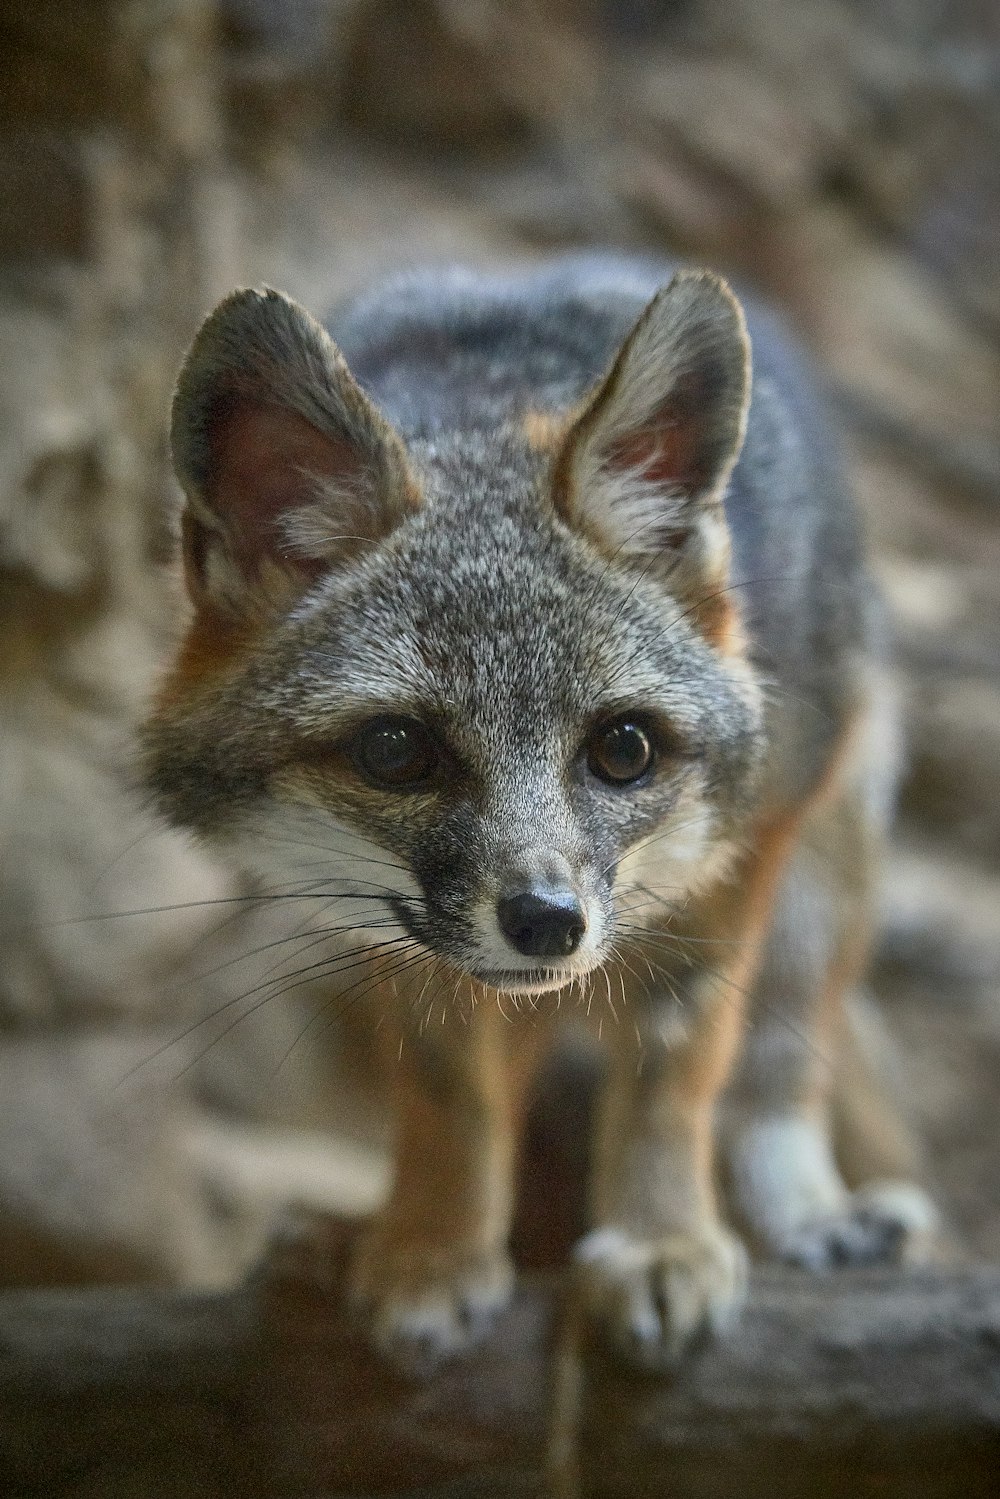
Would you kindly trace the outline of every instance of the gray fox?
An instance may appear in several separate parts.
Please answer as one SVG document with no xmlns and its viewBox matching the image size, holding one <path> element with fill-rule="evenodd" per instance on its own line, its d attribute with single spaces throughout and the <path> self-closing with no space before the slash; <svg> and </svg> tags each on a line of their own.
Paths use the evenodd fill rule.
<svg viewBox="0 0 1000 1499">
<path fill-rule="evenodd" d="M 443 267 L 405 274 L 340 310 L 329 331 L 273 289 L 235 291 L 204 322 L 181 372 L 173 408 L 172 451 L 183 492 L 182 549 L 193 620 L 144 729 L 145 778 L 166 818 L 315 903 L 334 948 L 325 962 L 334 992 L 376 1004 L 391 1059 L 397 1121 L 395 1185 L 356 1253 L 352 1283 L 379 1344 L 404 1361 L 431 1360 L 470 1343 L 509 1294 L 508 1230 L 517 1133 L 533 1065 L 558 1009 L 599 1017 L 610 1061 L 595 1141 L 590 1230 L 576 1254 L 586 1304 L 598 1329 L 634 1364 L 668 1366 L 695 1334 L 723 1326 L 745 1293 L 745 1250 L 719 1214 L 717 1177 L 727 1175 L 742 1234 L 761 1251 L 817 1267 L 848 1260 L 920 1258 L 935 1235 L 934 1207 L 914 1181 L 913 1141 L 879 1094 L 861 1028 L 874 877 L 892 793 L 894 755 L 878 601 L 828 425 L 804 357 L 762 311 L 747 311 L 717 275 L 611 254 L 573 256 L 504 276 Z"/>
</svg>

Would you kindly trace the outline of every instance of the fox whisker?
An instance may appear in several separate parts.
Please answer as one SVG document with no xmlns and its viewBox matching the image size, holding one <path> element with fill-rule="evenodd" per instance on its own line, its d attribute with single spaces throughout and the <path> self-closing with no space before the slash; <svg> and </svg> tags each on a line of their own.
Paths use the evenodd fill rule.
<svg viewBox="0 0 1000 1499">
<path fill-rule="evenodd" d="M 279 1061 L 272 1074 L 272 1082 L 284 1066 L 295 1049 L 318 1021 L 327 1016 L 327 1011 L 335 1010 L 328 1023 L 341 1019 L 354 1004 L 362 1002 L 374 990 L 386 982 L 393 983 L 400 975 L 428 959 L 428 955 L 423 949 L 413 956 L 409 949 L 418 945 L 412 940 L 396 954 L 396 961 L 384 972 L 379 972 L 368 987 L 354 997 L 347 1006 L 341 1002 L 365 983 L 365 978 L 345 990 L 339 991 L 323 1002 L 297 1034 Z"/>
</svg>

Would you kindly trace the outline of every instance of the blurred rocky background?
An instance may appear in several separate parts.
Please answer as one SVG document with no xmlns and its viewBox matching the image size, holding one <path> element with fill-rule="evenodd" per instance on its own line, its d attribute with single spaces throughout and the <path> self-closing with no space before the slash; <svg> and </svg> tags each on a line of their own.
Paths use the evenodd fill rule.
<svg viewBox="0 0 1000 1499">
<path fill-rule="evenodd" d="M 233 284 L 268 281 L 319 311 L 381 270 L 429 257 L 494 261 L 598 242 L 664 250 L 719 268 L 780 306 L 818 356 L 842 414 L 856 483 L 896 622 L 898 678 L 909 738 L 896 848 L 888 874 L 877 986 L 900 1046 L 900 1074 L 927 1134 L 932 1179 L 973 1251 L 1000 1256 L 1000 161 L 1000 11 L 991 0 L 157 0 L 2 0 L 0 19 L 0 1283 L 142 1278 L 223 1282 L 254 1256 L 282 1200 L 365 1208 L 382 1183 L 377 1123 L 331 1065 L 347 1044 L 323 1023 L 296 1042 L 323 999 L 296 991 L 267 1003 L 273 919 L 252 890 L 150 821 L 130 784 L 130 733 L 184 609 L 172 573 L 164 425 L 175 368 L 202 314 Z"/>
</svg>

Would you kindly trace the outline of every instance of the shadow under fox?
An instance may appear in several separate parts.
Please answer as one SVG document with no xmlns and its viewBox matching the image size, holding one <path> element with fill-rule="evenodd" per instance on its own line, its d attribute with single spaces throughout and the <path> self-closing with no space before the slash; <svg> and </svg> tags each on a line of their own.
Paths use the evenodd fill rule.
<svg viewBox="0 0 1000 1499">
<path fill-rule="evenodd" d="M 406 1360 L 463 1346 L 507 1295 L 512 1166 L 524 1098 L 536 1057 L 560 1006 L 598 1019 L 612 1058 L 595 1148 L 591 1225 L 577 1253 L 594 1319 L 630 1360 L 667 1364 L 697 1331 L 722 1324 L 743 1296 L 746 1258 L 716 1209 L 716 1157 L 730 1174 L 741 1225 L 760 1249 L 811 1264 L 921 1254 L 932 1238 L 934 1210 L 914 1185 L 907 1133 L 880 1103 L 859 1029 L 876 870 L 892 787 L 893 742 L 882 677 L 879 606 L 820 401 L 796 351 L 713 275 L 625 257 L 587 255 L 502 278 L 442 268 L 401 277 L 344 309 L 327 332 L 276 291 L 236 291 L 203 325 L 180 376 L 173 413 L 173 457 L 186 494 L 182 546 L 194 620 L 145 729 L 145 774 L 165 815 L 314 907 L 310 934 L 329 933 L 331 988 L 382 1021 L 397 1106 L 396 1182 L 353 1267 L 379 1343 Z"/>
</svg>

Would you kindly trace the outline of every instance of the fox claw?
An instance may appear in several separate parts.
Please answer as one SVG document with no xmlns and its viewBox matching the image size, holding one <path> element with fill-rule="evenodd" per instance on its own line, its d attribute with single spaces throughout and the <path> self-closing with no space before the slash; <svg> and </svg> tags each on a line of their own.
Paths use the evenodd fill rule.
<svg viewBox="0 0 1000 1499">
<path fill-rule="evenodd" d="M 577 1245 L 576 1258 L 582 1269 L 586 1305 L 605 1335 L 627 1362 L 644 1369 L 669 1369 L 676 1364 L 686 1348 L 700 1335 L 719 1333 L 735 1318 L 746 1295 L 746 1256 L 742 1244 L 725 1230 L 715 1228 L 699 1236 L 678 1234 L 656 1240 L 642 1240 L 615 1229 L 597 1230 Z"/>
<path fill-rule="evenodd" d="M 842 1266 L 878 1264 L 920 1264 L 934 1258 L 940 1227 L 937 1211 L 926 1193 L 910 1183 L 873 1183 L 852 1193 L 843 1209 L 797 1226 L 778 1247 L 779 1258 L 815 1272 Z"/>
<path fill-rule="evenodd" d="M 513 1276 L 509 1261 L 502 1255 L 458 1247 L 435 1245 L 404 1245 L 389 1243 L 375 1232 L 361 1242 L 352 1270 L 351 1298 L 367 1315 L 371 1338 L 378 1351 L 404 1373 L 418 1377 L 431 1373 L 440 1363 L 479 1342 L 510 1298 Z"/>
</svg>

